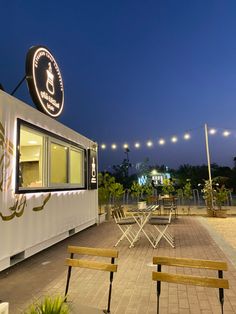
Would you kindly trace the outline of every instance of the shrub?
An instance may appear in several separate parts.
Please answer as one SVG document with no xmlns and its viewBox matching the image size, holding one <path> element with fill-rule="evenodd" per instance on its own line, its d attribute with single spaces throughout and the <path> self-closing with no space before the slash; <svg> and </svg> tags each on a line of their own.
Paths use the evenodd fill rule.
<svg viewBox="0 0 236 314">
<path fill-rule="evenodd" d="M 66 300 L 60 296 L 53 296 L 55 297 L 46 296 L 43 300 L 39 301 L 37 301 L 31 305 L 30 306 L 25 312 L 24 314 L 68 314 L 70 313 L 68 305 L 64 302 Z"/>
</svg>

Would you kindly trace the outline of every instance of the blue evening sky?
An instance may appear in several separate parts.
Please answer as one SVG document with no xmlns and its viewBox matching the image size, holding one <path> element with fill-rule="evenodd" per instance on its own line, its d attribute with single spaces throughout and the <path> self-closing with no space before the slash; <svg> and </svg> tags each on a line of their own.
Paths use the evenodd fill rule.
<svg viewBox="0 0 236 314">
<path fill-rule="evenodd" d="M 230 0 L 116 0 L 56 1 L 0 0 L 1 47 L 0 52 L 0 81 L 9 94 L 24 75 L 25 59 L 28 48 L 34 45 L 44 45 L 49 48 L 59 64 L 63 76 L 65 91 L 65 109 L 58 121 L 101 144 L 103 142 L 110 146 L 113 142 L 120 145 L 127 141 L 130 145 L 130 159 L 132 163 L 143 161 L 145 157 L 150 157 L 151 163 L 177 167 L 183 163 L 196 164 L 206 163 L 204 132 L 204 123 L 218 129 L 218 133 L 209 139 L 210 143 L 211 161 L 223 165 L 233 166 L 233 158 L 236 153 L 236 0 Z M 125 158 L 124 150 L 118 147 L 116 151 L 109 149 L 99 152 L 100 169 L 108 169 L 111 165 L 119 163 Z M 25 83 L 14 95 L 33 106 Z M 172 135 L 181 137 L 185 131 L 191 131 L 192 137 L 188 142 L 181 140 L 174 144 L 169 142 Z M 229 128 L 232 133 L 228 138 L 223 138 L 219 132 Z M 154 144 L 153 148 L 144 147 L 147 140 L 152 140 Z M 157 144 L 161 136 L 167 141 L 163 147 Z M 134 141 L 139 141 L 142 145 L 139 150 L 133 148 Z"/>
</svg>

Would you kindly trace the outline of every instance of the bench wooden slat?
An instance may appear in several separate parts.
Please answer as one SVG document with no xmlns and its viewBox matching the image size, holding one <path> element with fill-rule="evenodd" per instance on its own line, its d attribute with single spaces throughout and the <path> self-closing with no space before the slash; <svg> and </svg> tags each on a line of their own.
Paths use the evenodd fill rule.
<svg viewBox="0 0 236 314">
<path fill-rule="evenodd" d="M 152 279 L 155 281 L 163 281 L 171 283 L 185 284 L 201 286 L 205 287 L 220 288 L 229 289 L 229 285 L 228 280 L 209 277 L 204 277 L 188 275 L 177 274 L 173 274 L 161 272 L 153 272 L 152 275 Z"/>
<path fill-rule="evenodd" d="M 153 264 L 158 265 L 156 264 L 171 266 L 184 267 L 199 268 L 215 270 L 221 270 L 225 271 L 228 269 L 227 264 L 227 263 L 220 261 L 201 260 L 199 259 L 180 258 L 168 257 L 153 257 Z"/>
<path fill-rule="evenodd" d="M 95 261 L 91 260 L 89 260 L 73 259 L 67 258 L 66 261 L 66 265 L 68 266 L 86 268 L 99 270 L 113 272 L 117 272 L 117 265 L 115 264 L 100 262 Z"/>
<path fill-rule="evenodd" d="M 68 253 L 71 253 L 83 255 L 88 255 L 106 257 L 117 258 L 118 256 L 118 251 L 114 249 L 93 248 L 85 247 L 71 246 L 68 246 Z"/>
</svg>

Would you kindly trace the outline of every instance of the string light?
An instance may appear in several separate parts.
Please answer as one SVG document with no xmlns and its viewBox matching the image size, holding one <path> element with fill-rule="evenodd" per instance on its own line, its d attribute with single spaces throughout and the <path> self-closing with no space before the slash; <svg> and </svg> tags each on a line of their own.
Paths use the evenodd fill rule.
<svg viewBox="0 0 236 314">
<path fill-rule="evenodd" d="M 225 137 L 228 137 L 230 134 L 230 132 L 226 130 L 223 132 L 223 136 Z"/>
<path fill-rule="evenodd" d="M 136 142 L 128 144 L 127 142 L 121 143 L 117 145 L 115 143 L 107 145 L 104 143 L 100 144 L 100 149 L 104 150 L 108 148 L 108 146 L 110 146 L 112 150 L 116 150 L 118 147 L 122 149 L 127 149 L 132 146 L 136 149 L 140 149 L 142 145 L 147 147 L 150 148 L 154 147 L 155 143 L 149 139 L 146 143 Z M 217 128 L 209 128 L 207 132 L 211 135 L 215 135 L 216 133 L 220 134 L 225 137 L 228 137 L 233 134 L 236 133 L 236 129 L 234 133 L 232 130 L 220 128 L 216 129 Z M 179 134 L 173 136 L 169 139 L 171 143 L 175 143 L 179 141 L 180 139 L 185 140 L 190 140 L 192 136 L 190 132 L 186 132 L 181 135 L 177 135 Z M 161 146 L 166 144 L 167 140 L 164 138 L 159 138 L 156 144 Z M 219 130 L 221 129 L 222 131 Z"/>
<path fill-rule="evenodd" d="M 217 130 L 213 128 L 209 130 L 209 134 L 213 135 L 216 134 Z"/>
<path fill-rule="evenodd" d="M 185 133 L 184 135 L 184 139 L 187 140 L 189 140 L 191 137 L 189 133 Z"/>
<path fill-rule="evenodd" d="M 171 142 L 176 143 L 178 140 L 179 139 L 175 136 L 174 135 L 171 139 Z"/>
<path fill-rule="evenodd" d="M 161 139 L 158 141 L 159 145 L 164 145 L 165 144 L 165 140 L 163 139 Z"/>
<path fill-rule="evenodd" d="M 152 147 L 153 145 L 152 141 L 148 141 L 147 144 L 148 147 Z"/>
</svg>

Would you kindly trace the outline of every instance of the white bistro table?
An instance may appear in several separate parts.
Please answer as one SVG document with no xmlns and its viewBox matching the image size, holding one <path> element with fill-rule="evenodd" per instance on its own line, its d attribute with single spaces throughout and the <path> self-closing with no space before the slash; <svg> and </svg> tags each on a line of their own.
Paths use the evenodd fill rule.
<svg viewBox="0 0 236 314">
<path fill-rule="evenodd" d="M 135 242 L 138 240 L 141 233 L 141 231 L 152 245 L 153 245 L 148 235 L 144 229 L 144 227 L 147 223 L 148 222 L 150 217 L 153 213 L 155 211 L 159 209 L 159 205 L 152 205 L 142 209 L 130 209 L 126 212 L 130 213 L 136 222 L 138 226 L 138 230 L 129 247 L 134 247 Z"/>
</svg>

